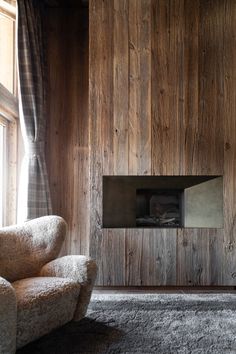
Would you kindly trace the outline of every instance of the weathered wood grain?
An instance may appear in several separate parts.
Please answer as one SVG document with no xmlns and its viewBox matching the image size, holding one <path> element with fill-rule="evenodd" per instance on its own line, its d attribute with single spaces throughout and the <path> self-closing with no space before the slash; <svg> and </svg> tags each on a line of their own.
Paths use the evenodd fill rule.
<svg viewBox="0 0 236 354">
<path fill-rule="evenodd" d="M 184 5 L 183 1 L 178 1 L 168 2 L 160 0 L 161 1 L 152 1 L 152 67 L 151 78 L 152 92 L 151 99 L 152 119 L 151 123 L 152 129 L 152 154 L 151 158 L 152 168 L 152 174 L 157 175 L 178 175 L 183 173 L 184 123 L 184 80 L 182 80 L 184 73 L 184 55 L 183 51 L 184 37 Z M 155 256 L 157 269 L 156 274 L 156 279 L 153 284 L 176 284 L 176 253 L 177 231 L 173 228 L 172 230 L 154 231 L 155 243 Z"/>
<path fill-rule="evenodd" d="M 47 24 L 48 36 L 47 40 L 48 44 L 47 50 L 49 86 L 48 109 L 47 144 L 46 151 L 53 208 L 53 212 L 64 217 L 68 224 L 68 235 L 62 253 L 66 254 L 70 253 L 74 254 L 83 253 L 88 254 L 89 230 L 89 183 L 88 179 L 89 173 L 89 151 L 88 106 L 88 11 L 76 7 L 75 9 L 61 8 L 48 9 Z"/>
<path fill-rule="evenodd" d="M 137 285 L 142 285 L 142 280 L 143 282 L 141 271 L 142 273 L 142 262 L 143 252 L 145 255 L 145 251 L 143 248 L 143 230 L 141 229 L 127 229 L 126 234 L 126 285 L 129 286 L 136 284 Z"/>
<path fill-rule="evenodd" d="M 113 67 L 113 108 L 114 112 L 113 116 L 114 122 L 114 133 L 113 131 L 114 139 L 114 174 L 119 175 L 124 175 L 128 174 L 129 154 L 129 139 L 128 132 L 129 122 L 128 118 L 129 110 L 129 52 L 128 29 L 128 0 L 114 0 L 114 35 L 113 44 L 114 48 Z"/>
<path fill-rule="evenodd" d="M 131 175 L 147 175 L 151 174 L 151 81 L 151 0 L 145 0 L 139 1 L 129 0 L 129 15 L 128 20 L 129 36 L 128 40 L 129 48 L 129 112 L 128 116 L 129 148 L 129 160 L 128 173 Z M 141 230 L 130 229 L 126 231 L 126 285 L 144 284 L 145 280 L 143 273 L 149 273 L 148 280 L 152 282 L 148 258 L 151 262 L 151 257 L 146 258 L 150 244 L 149 233 Z M 145 233 L 147 237 L 143 237 Z"/>
<path fill-rule="evenodd" d="M 236 285 L 236 118 L 235 120 L 236 114 L 236 32 L 235 26 L 236 16 L 236 5 L 235 1 L 226 1 L 223 10 L 221 6 L 224 15 L 223 32 L 223 83 L 224 87 L 223 94 L 223 106 L 224 128 L 224 215 L 225 219 L 223 252 L 224 250 L 223 273 L 223 282 L 227 285 Z"/>
<path fill-rule="evenodd" d="M 97 281 L 98 284 L 106 286 L 125 286 L 126 284 L 125 280 L 126 262 L 126 242 L 125 244 L 126 234 L 125 229 L 105 229 L 103 231 L 101 245 L 101 258 L 99 261 L 100 269 Z"/>
<path fill-rule="evenodd" d="M 236 122 L 236 48 L 236 5 L 234 0 L 175 0 L 171 1 L 159 0 L 91 0 L 89 5 L 89 86 L 86 82 L 88 76 L 86 42 L 83 38 L 88 32 L 79 34 L 74 12 L 67 16 L 73 22 L 65 27 L 63 14 L 50 14 L 51 33 L 49 30 L 49 80 L 51 85 L 48 142 L 47 146 L 51 188 L 55 212 L 59 213 L 69 221 L 69 235 L 65 251 L 69 253 L 89 250 L 90 254 L 97 260 L 99 266 L 98 285 L 236 285 L 236 271 L 235 207 L 236 183 Z M 102 175 L 146 175 L 224 175 L 224 230 L 190 229 L 149 230 L 139 229 L 102 229 Z"/>
<path fill-rule="evenodd" d="M 101 92 L 102 88 L 100 87 L 101 83 L 102 59 L 106 53 L 102 53 L 101 43 L 103 27 L 102 29 L 103 20 L 99 23 L 99 18 L 102 19 L 102 7 L 95 1 L 90 1 L 89 24 L 89 34 L 94 33 L 94 35 L 89 35 L 89 107 L 90 139 L 91 150 L 90 153 L 90 254 L 97 260 L 99 268 L 101 263 L 100 250 L 101 239 L 102 233 L 101 229 L 102 217 L 101 213 L 102 211 L 102 163 L 101 159 L 103 155 L 102 152 L 101 129 Z M 101 273 L 99 269 L 99 278 Z M 96 29 L 96 36 L 95 34 L 95 27 Z"/>
<path fill-rule="evenodd" d="M 199 48 L 198 52 L 199 70 L 199 93 L 198 126 L 198 135 L 196 159 L 198 174 L 223 174 L 223 154 L 224 138 L 223 133 L 224 121 L 223 117 L 224 115 L 222 101 L 224 75 L 222 70 L 223 64 L 223 23 L 224 13 L 221 0 L 210 0 L 208 1 L 200 1 L 199 18 Z"/>
<path fill-rule="evenodd" d="M 114 45 L 113 43 L 114 31 L 113 27 L 114 23 L 114 1 L 96 1 L 92 0 L 90 4 L 90 19 L 89 23 L 90 33 L 96 33 L 96 36 L 90 36 L 89 40 L 90 64 L 90 75 L 89 80 L 90 88 L 89 92 L 90 110 L 90 143 L 91 147 L 90 158 L 90 253 L 97 261 L 99 269 L 102 269 L 102 259 L 103 255 L 102 244 L 103 239 L 102 226 L 102 176 L 105 175 L 113 174 L 114 166 L 113 135 L 114 137 L 113 104 L 113 67 Z M 106 274 L 100 272 L 98 278 L 98 284 L 104 284 L 103 278 L 107 279 Z"/>
<path fill-rule="evenodd" d="M 113 160 L 114 161 L 113 170 L 113 175 L 127 175 L 129 163 L 129 137 L 128 133 L 129 123 L 128 119 L 129 111 L 129 47 L 128 30 L 129 0 L 114 0 L 114 6 L 113 10 L 114 14 L 113 43 L 114 52 L 113 59 L 113 119 L 114 127 L 112 133 L 114 137 L 113 144 L 114 153 Z M 102 253 L 103 267 L 103 284 L 125 285 L 125 278 L 126 260 L 125 256 L 126 238 L 126 229 L 120 229 L 114 230 L 108 229 L 103 231 Z M 112 257 L 107 257 L 107 252 L 113 255 Z"/>
<path fill-rule="evenodd" d="M 128 117 L 129 123 L 129 174 L 139 175 L 151 174 L 151 92 L 151 5 L 151 0 L 145 0 L 138 1 L 134 0 L 129 0 L 129 15 L 128 19 L 129 31 L 129 113 Z"/>
<path fill-rule="evenodd" d="M 115 24 L 115 34 L 119 25 L 122 30 L 128 26 L 129 54 L 129 111 L 128 122 L 129 126 L 128 147 L 129 160 L 128 174 L 143 175 L 151 173 L 158 175 L 182 175 L 223 174 L 224 158 L 223 154 L 224 144 L 224 102 L 223 95 L 225 79 L 223 65 L 224 42 L 223 33 L 223 19 L 227 22 L 222 1 L 186 1 L 178 0 L 167 2 L 163 0 L 154 1 L 134 1 L 130 0 L 123 9 L 123 14 Z M 147 231 L 128 229 L 126 233 L 126 285 L 149 284 L 155 285 L 172 284 L 183 285 L 220 284 L 224 281 L 222 271 L 224 266 L 222 253 L 223 249 L 222 238 L 223 233 L 219 230 L 171 230 L 162 232 L 158 230 Z M 113 107 L 115 120 L 117 125 L 117 111 L 122 118 L 120 132 L 124 130 L 123 114 L 127 112 L 126 90 L 127 81 L 123 75 L 127 70 L 127 51 L 124 51 L 124 59 L 114 54 L 115 68 L 125 64 L 113 83 L 115 91 L 122 80 L 124 88 L 123 101 L 121 96 L 114 95 Z M 120 160 L 121 153 L 114 153 L 114 166 L 125 164 L 122 168 L 125 175 L 127 166 L 126 150 L 123 151 L 124 159 Z M 128 148 L 115 135 L 113 149 L 117 151 Z M 122 31 L 114 42 L 115 48 L 127 48 L 126 39 L 121 43 L 115 42 L 125 37 Z M 236 189 L 231 179 L 233 173 L 231 166 L 230 176 L 232 190 Z M 116 230 L 109 232 L 109 237 L 116 237 Z M 233 137 L 234 127 L 231 123 L 229 131 Z M 159 268 L 155 266 L 155 259 L 161 260 Z M 227 121 L 231 122 L 233 116 L 230 110 Z M 177 268 L 168 268 L 168 264 L 176 264 Z M 232 40 L 228 45 L 231 51 L 228 55 L 232 54 Z M 227 94 L 228 107 L 232 99 Z M 227 208 L 232 208 L 232 196 Z M 153 271 L 150 271 L 150 264 L 154 264 Z M 228 223 L 232 228 L 232 216 Z M 225 235 L 226 246 L 229 239 Z M 229 160 L 233 159 L 232 150 Z M 229 249 L 233 247 L 230 240 Z M 104 174 L 103 167 L 99 172 Z M 233 82 L 229 88 L 233 90 Z"/>
<path fill-rule="evenodd" d="M 184 2 L 181 0 L 171 1 L 159 0 L 152 2 L 152 74 L 151 78 L 152 86 L 152 171 L 153 174 L 173 175 L 182 173 L 183 167 L 184 128 L 184 88 L 184 27 Z"/>
<path fill-rule="evenodd" d="M 187 2 L 185 9 L 185 47 L 184 54 L 186 58 L 185 73 L 185 95 L 186 99 L 185 106 L 185 127 L 184 172 L 188 174 L 210 175 L 215 173 L 219 175 L 223 174 L 223 152 L 224 140 L 223 131 L 224 119 L 222 95 L 224 75 L 222 70 L 223 46 L 223 19 L 224 13 L 221 8 L 221 1 L 197 1 L 195 2 Z M 178 232 L 177 258 L 178 262 L 178 285 L 205 285 L 220 284 L 222 280 L 222 269 L 223 265 L 222 250 L 222 230 L 192 229 Z"/>
<path fill-rule="evenodd" d="M 126 252 L 126 286 L 134 286 L 138 285 L 142 286 L 155 285 L 153 286 L 164 285 L 176 285 L 176 239 L 172 231 L 168 230 L 142 229 L 127 229 Z"/>
<path fill-rule="evenodd" d="M 63 41 L 65 44 L 65 39 L 61 30 L 62 12 L 57 11 L 56 13 L 48 10 L 48 26 L 47 30 L 48 36 L 47 54 L 48 58 L 48 80 L 49 84 L 48 111 L 48 115 L 50 118 L 47 122 L 46 155 L 48 170 L 50 190 L 52 201 L 53 213 L 63 216 L 68 221 L 67 216 L 70 216 L 65 212 L 63 212 L 62 201 L 65 197 L 65 204 L 67 200 L 64 191 L 64 186 L 66 182 L 66 177 L 63 172 L 63 178 L 59 179 L 65 168 L 69 166 L 64 166 L 66 141 L 63 136 L 64 128 L 61 123 L 65 115 L 64 98 L 66 95 L 66 91 L 64 83 L 65 77 L 65 56 L 63 53 Z M 62 254 L 66 254 L 66 243 L 63 246 Z M 60 158 L 57 157 L 58 151 L 60 151 Z M 61 140 L 65 143 L 60 144 Z M 53 100 L 53 96 L 57 98 Z"/>
<path fill-rule="evenodd" d="M 213 285 L 222 284 L 222 241 L 223 239 L 221 230 L 213 229 L 188 229 L 178 233 L 178 237 L 177 268 L 177 285 L 182 286 Z"/>
<path fill-rule="evenodd" d="M 184 125 L 185 137 L 183 142 L 184 152 L 184 159 L 182 168 L 183 170 L 183 174 L 190 175 L 196 175 L 200 173 L 197 162 L 197 158 L 198 154 L 197 149 L 199 136 L 198 133 L 199 99 L 199 67 L 198 63 L 199 43 L 199 24 L 200 20 L 199 15 L 199 0 L 194 1 L 189 1 L 185 3 L 184 16 L 185 23 L 184 34 L 184 63 L 183 82 L 184 114 Z"/>
</svg>

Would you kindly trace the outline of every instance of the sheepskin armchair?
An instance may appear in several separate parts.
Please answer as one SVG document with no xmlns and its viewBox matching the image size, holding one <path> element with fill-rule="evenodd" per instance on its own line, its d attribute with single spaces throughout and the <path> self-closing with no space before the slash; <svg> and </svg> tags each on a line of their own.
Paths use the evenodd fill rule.
<svg viewBox="0 0 236 354">
<path fill-rule="evenodd" d="M 13 354 L 19 348 L 60 326 L 72 320 L 78 321 L 85 316 L 96 277 L 97 271 L 96 263 L 88 257 L 76 255 L 57 258 L 60 252 L 62 244 L 65 238 L 67 226 L 65 221 L 61 217 L 55 216 L 47 216 L 29 221 L 21 225 L 7 227 L 0 229 L 0 354 Z"/>
</svg>

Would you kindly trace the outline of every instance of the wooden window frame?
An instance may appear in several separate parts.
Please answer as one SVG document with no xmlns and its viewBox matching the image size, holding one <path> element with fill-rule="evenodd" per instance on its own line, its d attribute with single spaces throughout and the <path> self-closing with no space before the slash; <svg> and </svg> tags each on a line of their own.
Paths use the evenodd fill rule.
<svg viewBox="0 0 236 354">
<path fill-rule="evenodd" d="M 6 204 L 6 190 L 4 190 L 4 186 L 6 185 L 6 167 L 5 169 L 6 163 L 6 158 L 7 154 L 6 149 L 6 137 L 7 127 L 8 123 L 5 118 L 0 115 L 1 138 L 0 155 L 1 155 L 0 162 L 1 162 L 0 171 L 1 176 L 0 179 L 1 187 L 0 185 L 1 195 L 0 203 L 1 201 L 0 210 L 0 226 L 4 225 L 6 222 L 6 217 L 4 207 Z"/>
<path fill-rule="evenodd" d="M 17 86 L 16 63 L 14 63 L 13 72 L 13 93 L 12 93 L 0 83 L 0 119 L 1 125 L 4 125 L 6 130 L 5 133 L 6 140 L 5 163 L 6 170 L 4 173 L 4 188 L 5 186 L 3 201 L 4 201 L 3 210 L 3 226 L 4 226 L 16 223 L 17 211 L 17 196 L 18 174 L 18 154 L 19 120 L 19 115 L 17 91 Z M 16 17 L 16 8 L 4 1 L 0 0 L 0 13 L 5 16 L 15 21 Z M 15 37 L 13 39 L 15 43 Z"/>
</svg>

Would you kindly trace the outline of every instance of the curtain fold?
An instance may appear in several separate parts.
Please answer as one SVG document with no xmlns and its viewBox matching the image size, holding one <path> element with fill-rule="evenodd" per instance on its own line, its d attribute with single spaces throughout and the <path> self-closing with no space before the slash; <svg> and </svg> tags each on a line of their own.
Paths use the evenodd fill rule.
<svg viewBox="0 0 236 354">
<path fill-rule="evenodd" d="M 18 214 L 18 222 L 35 218 L 41 216 L 51 214 L 52 210 L 45 156 L 46 115 L 46 86 L 44 45 L 42 20 L 43 18 L 43 2 L 36 0 L 18 0 L 17 35 L 17 51 L 18 61 L 19 83 L 20 119 L 21 127 L 25 148 L 25 154 L 22 166 L 19 191 Z"/>
</svg>

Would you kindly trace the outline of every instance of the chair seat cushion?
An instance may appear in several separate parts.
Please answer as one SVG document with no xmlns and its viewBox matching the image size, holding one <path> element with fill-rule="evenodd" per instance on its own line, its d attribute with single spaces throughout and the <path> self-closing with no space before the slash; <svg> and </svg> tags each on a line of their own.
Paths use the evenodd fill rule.
<svg viewBox="0 0 236 354">
<path fill-rule="evenodd" d="M 72 320 L 79 294 L 80 286 L 77 282 L 67 278 L 45 277 L 35 277 L 31 278 L 23 279 L 12 283 L 16 293 L 17 303 L 17 348 L 19 348 L 31 341 Z"/>
</svg>

